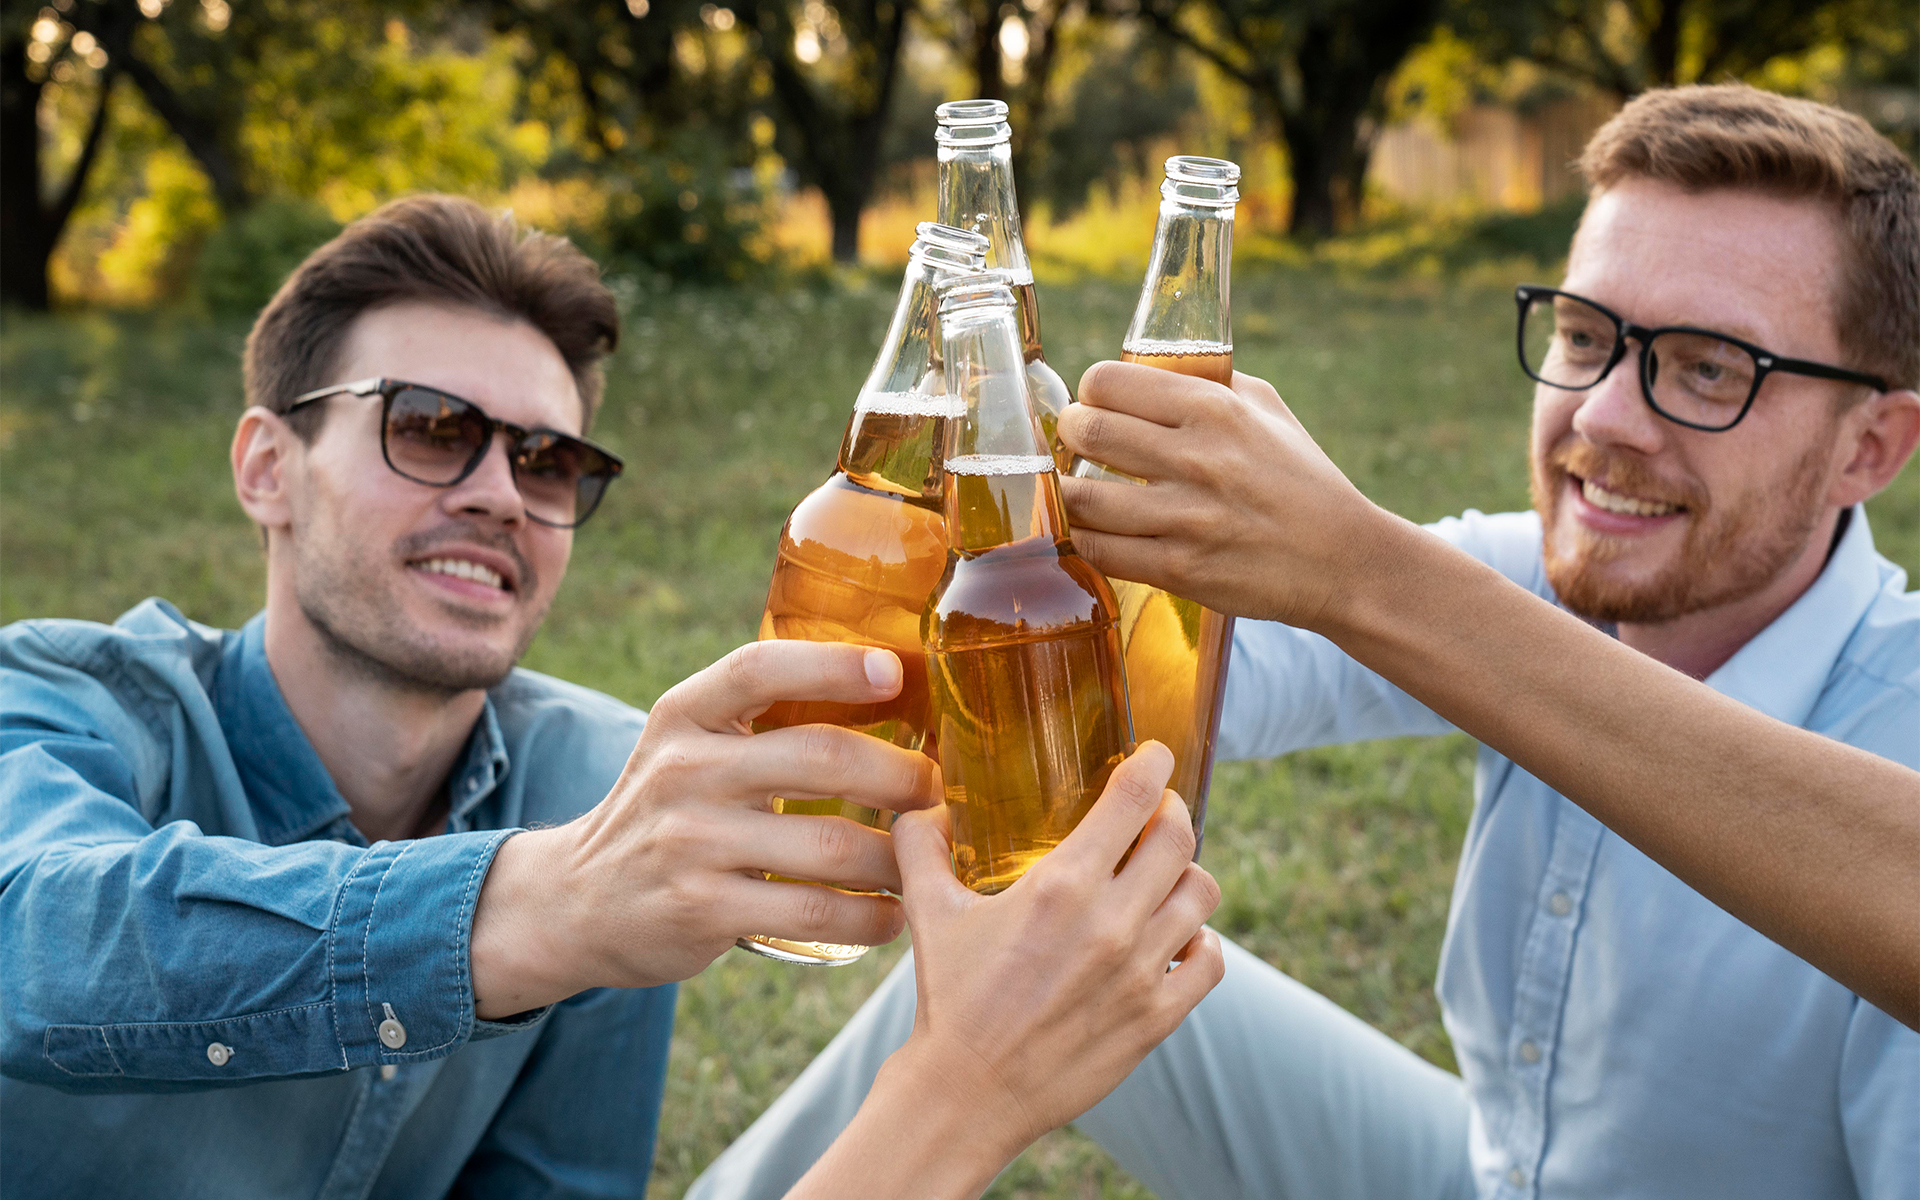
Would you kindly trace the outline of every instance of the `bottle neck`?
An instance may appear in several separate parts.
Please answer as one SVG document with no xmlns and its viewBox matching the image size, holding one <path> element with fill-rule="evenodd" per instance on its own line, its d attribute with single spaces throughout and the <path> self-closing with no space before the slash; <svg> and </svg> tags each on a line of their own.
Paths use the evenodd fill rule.
<svg viewBox="0 0 1920 1200">
<path fill-rule="evenodd" d="M 1067 527 L 1052 459 L 1033 410 L 1015 314 L 1011 306 L 997 306 L 986 311 L 948 317 L 943 328 L 948 393 L 964 400 L 964 413 L 948 422 L 944 448 L 945 510 L 952 549 L 969 556 L 1007 544 L 1043 537 L 1049 545 L 1065 539 Z"/>
<path fill-rule="evenodd" d="M 949 418 L 962 410 L 959 400 L 948 395 L 941 356 L 937 293 L 934 284 L 937 268 L 923 259 L 911 258 L 896 306 L 880 351 L 854 406 L 840 449 L 838 468 L 856 483 L 930 505 L 939 504 L 942 488 L 938 459 Z"/>
<path fill-rule="evenodd" d="M 1196 205 L 1170 197 L 1161 203 L 1148 270 L 1123 349 L 1130 354 L 1171 354 L 1231 351 L 1230 273 L 1234 206 Z"/>
<path fill-rule="evenodd" d="M 986 269 L 1007 272 L 1009 285 L 1032 284 L 1032 272 L 1022 239 L 1009 142 L 1005 140 L 983 144 L 941 145 L 938 152 L 938 222 L 976 232 L 987 238 Z"/>
</svg>

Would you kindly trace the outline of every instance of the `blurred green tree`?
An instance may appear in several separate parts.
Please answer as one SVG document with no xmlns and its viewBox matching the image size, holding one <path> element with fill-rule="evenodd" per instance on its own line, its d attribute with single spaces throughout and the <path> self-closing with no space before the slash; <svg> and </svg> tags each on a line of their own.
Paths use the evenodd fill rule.
<svg viewBox="0 0 1920 1200">
<path fill-rule="evenodd" d="M 1138 0 L 1138 14 L 1162 34 L 1198 54 L 1246 87 L 1257 107 L 1285 142 L 1292 192 L 1289 232 L 1297 236 L 1324 237 L 1349 224 L 1358 212 L 1362 184 L 1385 103 L 1387 81 L 1409 52 L 1434 30 L 1442 0 Z"/>
</svg>

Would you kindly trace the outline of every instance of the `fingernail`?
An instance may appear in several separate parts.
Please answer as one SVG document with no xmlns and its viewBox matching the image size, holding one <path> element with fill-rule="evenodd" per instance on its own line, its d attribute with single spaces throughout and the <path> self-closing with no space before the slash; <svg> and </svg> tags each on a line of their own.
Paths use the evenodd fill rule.
<svg viewBox="0 0 1920 1200">
<path fill-rule="evenodd" d="M 884 691 L 896 690 L 901 683 L 902 669 L 897 658 L 891 651 L 873 649 L 866 652 L 864 659 L 865 673 L 873 686 Z"/>
</svg>

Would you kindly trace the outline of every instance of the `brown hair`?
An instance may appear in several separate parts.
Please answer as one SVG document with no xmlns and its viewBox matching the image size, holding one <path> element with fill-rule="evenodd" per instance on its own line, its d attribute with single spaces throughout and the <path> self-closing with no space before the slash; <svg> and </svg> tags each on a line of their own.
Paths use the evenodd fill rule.
<svg viewBox="0 0 1920 1200">
<path fill-rule="evenodd" d="M 330 377 L 351 324 L 365 311 L 396 302 L 419 301 L 461 307 L 531 324 L 552 342 L 572 372 L 581 401 L 583 430 L 590 425 L 603 389 L 601 360 L 618 345 L 618 306 L 594 262 L 565 239 L 520 228 L 509 212 L 493 217 L 472 200 L 446 195 L 418 195 L 391 202 L 355 222 L 318 249 L 289 276 L 255 322 L 245 345 L 244 372 L 246 403 L 283 413 L 299 394 L 340 381 Z M 325 405 L 315 405 L 290 418 L 301 438 L 310 441 L 319 428 Z"/>
<path fill-rule="evenodd" d="M 1893 388 L 1920 386 L 1920 171 L 1897 148 L 1860 117 L 1810 100 L 1789 98 L 1740 84 L 1655 89 L 1636 97 L 1592 137 L 1578 163 L 1591 191 L 1602 191 L 1631 176 L 1671 182 L 1687 189 L 1739 188 L 1826 201 L 1837 215 L 1848 261 L 1842 264 L 1834 308 L 1839 342 L 1853 360 L 1843 365 L 1882 376 Z"/>
</svg>

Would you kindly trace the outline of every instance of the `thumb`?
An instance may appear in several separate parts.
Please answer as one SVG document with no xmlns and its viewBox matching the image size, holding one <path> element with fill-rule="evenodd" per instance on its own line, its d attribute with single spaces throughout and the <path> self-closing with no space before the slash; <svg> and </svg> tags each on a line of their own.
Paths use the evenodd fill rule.
<svg viewBox="0 0 1920 1200">
<path fill-rule="evenodd" d="M 974 899 L 973 894 L 954 876 L 947 810 L 944 804 L 933 808 L 904 813 L 896 819 L 892 828 L 892 842 L 902 881 L 902 900 L 911 927 L 921 926 L 924 917 L 936 917 L 943 912 L 952 911 Z"/>
</svg>

